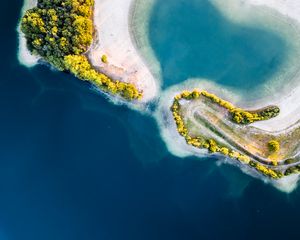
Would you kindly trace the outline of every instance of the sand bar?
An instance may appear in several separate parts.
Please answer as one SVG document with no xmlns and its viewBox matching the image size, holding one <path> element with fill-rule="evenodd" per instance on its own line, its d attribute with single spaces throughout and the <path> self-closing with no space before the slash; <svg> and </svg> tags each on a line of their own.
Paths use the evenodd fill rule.
<svg viewBox="0 0 300 240">
<path fill-rule="evenodd" d="M 139 89 L 143 91 L 143 103 L 150 100 L 157 96 L 159 89 L 157 82 L 139 53 L 135 47 L 130 34 L 129 23 L 131 8 L 134 1 L 132 0 L 95 0 L 95 4 L 94 23 L 97 36 L 88 54 L 91 61 L 94 66 L 98 67 L 100 71 L 116 79 L 119 79 L 126 82 L 134 83 Z M 106 55 L 108 59 L 108 64 L 102 63 L 101 56 Z"/>
</svg>

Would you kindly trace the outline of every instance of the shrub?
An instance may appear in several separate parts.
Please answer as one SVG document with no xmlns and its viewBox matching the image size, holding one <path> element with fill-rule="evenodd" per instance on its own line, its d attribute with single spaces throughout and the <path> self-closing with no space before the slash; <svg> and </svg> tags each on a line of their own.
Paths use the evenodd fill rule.
<svg viewBox="0 0 300 240">
<path fill-rule="evenodd" d="M 106 55 L 102 55 L 101 60 L 103 63 L 107 64 L 108 63 L 108 59 Z"/>
<path fill-rule="evenodd" d="M 133 84 L 120 82 L 118 81 L 114 81 L 109 78 L 105 75 L 100 73 L 93 69 L 91 65 L 86 57 L 82 55 L 67 55 L 64 60 L 66 69 L 82 80 L 90 81 L 91 82 L 101 89 L 107 92 L 114 94 L 118 94 L 128 100 L 138 99 L 141 98 L 141 94 L 136 88 Z"/>
<path fill-rule="evenodd" d="M 268 147 L 269 151 L 275 153 L 279 151 L 280 149 L 280 143 L 276 140 L 272 140 L 268 142 Z"/>
</svg>

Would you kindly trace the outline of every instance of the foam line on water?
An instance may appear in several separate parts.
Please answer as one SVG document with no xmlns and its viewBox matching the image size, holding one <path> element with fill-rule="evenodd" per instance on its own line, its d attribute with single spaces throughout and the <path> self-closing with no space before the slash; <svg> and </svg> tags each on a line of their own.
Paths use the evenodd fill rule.
<svg viewBox="0 0 300 240">
<path fill-rule="evenodd" d="M 155 116 L 158 123 L 162 139 L 164 140 L 169 151 L 174 155 L 180 157 L 186 157 L 195 156 L 201 159 L 211 156 L 206 150 L 198 149 L 187 144 L 182 136 L 177 132 L 176 125 L 170 110 L 175 94 L 176 95 L 184 90 L 192 90 L 196 88 L 199 89 L 209 91 L 216 88 L 216 84 L 204 79 L 191 79 L 170 88 L 163 93 L 160 99 Z M 222 155 L 213 155 L 219 159 L 218 163 L 223 163 L 233 165 L 238 167 L 246 174 L 262 181 L 275 187 L 279 190 L 283 192 L 289 193 L 296 189 L 299 178 L 299 174 L 290 175 L 279 180 L 274 180 L 260 174 L 254 169 L 233 159 L 226 158 Z M 241 97 L 228 90 L 217 88 L 216 94 L 227 101 L 229 97 L 234 102 L 239 102 Z"/>
<path fill-rule="evenodd" d="M 176 128 L 176 125 L 173 119 L 172 113 L 170 110 L 175 94 L 176 95 L 184 90 L 192 90 L 196 88 L 198 89 L 210 91 L 216 87 L 214 83 L 204 79 L 190 79 L 170 88 L 163 92 L 159 100 L 158 106 L 156 111 L 154 115 L 158 123 L 161 132 L 161 136 L 166 143 L 168 150 L 173 154 L 179 157 L 198 156 L 204 157 L 209 156 L 206 150 L 198 149 L 186 144 L 184 138 L 179 135 Z M 218 95 L 227 100 L 229 95 L 232 101 L 238 101 L 239 97 L 228 90 L 218 88 Z"/>
<path fill-rule="evenodd" d="M 31 54 L 27 47 L 27 42 L 25 36 L 21 31 L 20 27 L 21 21 L 22 16 L 24 15 L 26 11 L 36 6 L 37 4 L 37 0 L 24 0 L 24 3 L 21 12 L 20 20 L 17 27 L 18 36 L 19 40 L 18 53 L 18 57 L 19 63 L 29 68 L 35 66 L 40 58 Z"/>
<path fill-rule="evenodd" d="M 300 52 L 300 43 L 298 39 L 300 38 L 300 4 L 295 5 L 296 1 L 286 0 L 283 6 L 279 1 L 267 0 L 229 0 L 225 1 L 219 0 L 212 0 L 212 2 L 224 16 L 232 21 L 242 25 L 264 29 L 275 33 L 287 42 L 288 50 L 286 60 L 282 66 L 278 70 L 264 85 L 255 91 L 251 100 L 245 93 L 246 98 L 238 104 L 245 108 L 259 108 L 265 105 L 276 105 L 282 110 L 279 116 L 266 122 L 263 121 L 255 123 L 254 126 L 268 131 L 283 130 L 287 127 L 297 122 L 300 118 L 300 108 L 299 104 L 300 92 L 300 66 L 299 62 Z"/>
</svg>

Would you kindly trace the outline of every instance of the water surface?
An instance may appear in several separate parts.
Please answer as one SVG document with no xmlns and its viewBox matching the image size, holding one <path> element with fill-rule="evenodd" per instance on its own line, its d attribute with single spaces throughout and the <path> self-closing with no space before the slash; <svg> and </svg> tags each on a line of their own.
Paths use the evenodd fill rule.
<svg viewBox="0 0 300 240">
<path fill-rule="evenodd" d="M 238 90 L 249 90 L 264 84 L 276 73 L 286 59 L 287 47 L 286 41 L 276 34 L 266 29 L 262 29 L 261 26 L 253 27 L 245 26 L 235 23 L 224 17 L 216 7 L 208 0 L 155 0 L 149 18 L 149 41 L 154 53 L 160 64 L 163 84 L 163 87 L 167 87 L 183 81 L 190 78 L 205 78 L 227 87 L 234 88 Z"/>
<path fill-rule="evenodd" d="M 298 190 L 287 196 L 279 192 L 272 187 L 245 175 L 237 168 L 230 166 L 216 167 L 214 159 L 199 160 L 195 158 L 179 159 L 169 154 L 160 138 L 157 126 L 153 119 L 121 106 L 114 106 L 101 96 L 91 91 L 88 85 L 66 74 L 52 71 L 47 66 L 40 66 L 30 69 L 20 66 L 17 60 L 17 34 L 15 30 L 23 2 L 19 0 L 3 1 L 1 20 L 2 33 L 1 42 L 2 47 L 0 87 L 0 240 L 152 240 L 247 239 L 297 239 L 299 235 L 298 230 L 298 217 L 300 213 L 300 198 Z"/>
</svg>

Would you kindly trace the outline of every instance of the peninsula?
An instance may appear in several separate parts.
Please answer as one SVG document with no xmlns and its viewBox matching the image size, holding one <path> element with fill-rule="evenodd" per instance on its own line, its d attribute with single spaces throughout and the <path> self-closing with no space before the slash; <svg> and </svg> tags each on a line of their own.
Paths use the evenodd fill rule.
<svg viewBox="0 0 300 240">
<path fill-rule="evenodd" d="M 161 80 L 156 77 L 159 73 L 151 71 L 153 62 L 143 55 L 137 34 L 131 28 L 132 18 L 139 9 L 135 7 L 139 0 L 38 0 L 25 2 L 19 28 L 20 32 L 20 47 L 19 58 L 22 63 L 32 66 L 39 61 L 45 62 L 60 71 L 68 72 L 80 79 L 88 82 L 111 97 L 133 105 L 143 105 L 145 110 L 150 102 L 156 104 L 156 110 L 152 113 L 159 123 L 162 136 L 171 152 L 179 156 L 195 155 L 201 157 L 213 155 L 238 166 L 248 174 L 260 178 L 286 191 L 292 191 L 295 187 L 300 175 L 299 141 L 300 137 L 300 109 L 299 98 L 300 94 L 299 73 L 300 65 L 297 64 L 299 45 L 292 41 L 291 45 L 296 49 L 284 66 L 286 70 L 280 78 L 279 84 L 267 83 L 276 87 L 247 102 L 247 96 L 241 97 L 231 89 L 199 79 L 186 81 L 163 91 Z M 269 22 L 278 21 L 278 25 L 287 30 L 283 34 L 300 37 L 300 5 L 294 0 L 281 1 L 271 0 L 230 0 L 224 1 L 212 0 L 211 3 L 228 19 L 239 24 L 247 24 L 252 20 L 250 11 L 258 8 L 257 15 L 270 14 Z M 151 47 L 143 44 L 144 51 Z M 268 12 L 271 8 L 272 14 Z M 284 87 L 279 86 L 284 83 Z"/>
</svg>

